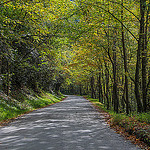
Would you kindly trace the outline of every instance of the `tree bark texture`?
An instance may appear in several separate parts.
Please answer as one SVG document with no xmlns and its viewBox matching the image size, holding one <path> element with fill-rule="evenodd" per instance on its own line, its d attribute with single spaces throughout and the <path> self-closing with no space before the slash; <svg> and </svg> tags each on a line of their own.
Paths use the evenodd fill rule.
<svg viewBox="0 0 150 150">
<path fill-rule="evenodd" d="M 125 77 L 125 87 L 126 101 L 126 113 L 129 114 L 129 103 L 128 88 L 128 79 L 127 75 L 128 71 L 127 64 L 127 51 L 125 45 L 124 30 L 123 32 L 124 29 L 122 25 L 122 40 L 123 54 L 124 63 Z M 123 22 L 123 9 L 122 7 L 121 15 L 121 18 Z M 122 5 L 123 7 L 123 0 L 122 1 Z"/>
</svg>

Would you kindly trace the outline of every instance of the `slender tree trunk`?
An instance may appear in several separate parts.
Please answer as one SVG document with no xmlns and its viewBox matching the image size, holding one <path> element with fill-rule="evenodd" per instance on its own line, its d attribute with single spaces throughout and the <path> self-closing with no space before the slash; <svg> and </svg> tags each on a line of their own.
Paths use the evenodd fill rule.
<svg viewBox="0 0 150 150">
<path fill-rule="evenodd" d="M 99 102 L 101 102 L 101 90 L 100 86 L 101 82 L 101 77 L 99 72 L 98 81 L 98 92 Z"/>
<path fill-rule="evenodd" d="M 92 74 L 91 81 L 91 98 L 94 98 L 94 78 Z"/>
<path fill-rule="evenodd" d="M 99 102 L 103 102 L 102 87 L 101 78 L 101 72 L 99 72 L 98 80 L 99 90 Z"/>
<path fill-rule="evenodd" d="M 107 106 L 107 111 L 110 107 L 110 103 L 109 105 L 110 102 L 109 101 L 109 70 L 108 72 L 106 68 L 105 72 L 106 80 L 106 92 Z M 104 65 L 107 66 L 107 65 L 108 64 Z"/>
<path fill-rule="evenodd" d="M 2 69 L 1 71 L 2 67 L 2 55 L 0 53 L 0 93 L 2 90 Z"/>
<path fill-rule="evenodd" d="M 148 79 L 147 90 L 147 94 L 149 91 L 148 98 L 148 102 L 149 112 L 150 110 L 150 66 L 149 68 L 148 75 Z"/>
<path fill-rule="evenodd" d="M 9 77 L 9 63 L 7 59 L 7 96 L 9 96 L 10 83 L 8 82 L 10 82 Z"/>
<path fill-rule="evenodd" d="M 125 77 L 125 86 L 126 100 L 126 113 L 129 114 L 129 103 L 128 88 L 128 79 L 127 75 L 128 71 L 127 64 L 127 51 L 125 45 L 124 30 L 123 32 L 124 29 L 122 24 L 122 45 L 123 49 L 124 63 Z M 122 15 L 121 16 L 123 22 L 123 6 L 122 9 L 121 13 Z M 123 5 L 123 0 L 122 1 L 122 7 Z"/>
<path fill-rule="evenodd" d="M 130 89 L 131 93 L 131 106 L 133 106 L 131 109 L 134 111 L 136 111 L 136 105 L 134 101 L 135 101 L 134 98 L 135 94 L 134 96 L 134 83 L 132 81 L 130 87 L 131 91 Z"/>
<path fill-rule="evenodd" d="M 82 95 L 82 85 L 80 83 L 80 95 Z"/>
<path fill-rule="evenodd" d="M 142 92 L 143 96 L 142 94 L 143 100 L 143 111 L 146 112 L 147 110 L 147 31 L 148 27 L 149 13 L 150 9 L 149 11 L 150 5 L 148 8 L 147 13 L 145 26 L 144 24 L 143 26 L 144 22 L 144 18 L 146 7 L 146 0 L 143 0 L 141 4 L 141 19 L 143 24 L 142 25 L 142 33 L 143 31 L 142 40 L 142 90 L 143 94 Z"/>
<path fill-rule="evenodd" d="M 125 95 L 125 85 L 124 83 L 124 87 L 123 94 L 121 100 L 122 109 L 124 110 L 126 102 Z"/>
<path fill-rule="evenodd" d="M 104 90 L 106 90 L 105 83 L 105 77 L 104 79 L 105 73 L 103 69 L 102 70 L 102 79 L 103 83 L 102 90 L 102 95 L 103 103 L 105 104 L 106 103 L 105 98 L 106 91 Z"/>
<path fill-rule="evenodd" d="M 113 55 L 113 83 L 114 81 L 113 86 L 113 96 L 114 106 L 114 110 L 117 114 L 118 113 L 119 103 L 118 95 L 117 90 L 117 75 L 116 77 L 117 73 L 117 67 L 116 52 L 116 41 L 114 40 Z"/>
<path fill-rule="evenodd" d="M 89 83 L 87 81 L 86 90 L 86 94 L 90 93 L 89 92 Z"/>
<path fill-rule="evenodd" d="M 138 48 L 137 55 L 136 69 L 135 78 L 135 88 L 134 92 L 135 90 L 135 95 L 137 103 L 137 112 L 142 112 L 142 108 L 141 97 L 140 92 L 139 81 L 140 75 L 139 74 L 141 66 L 140 65 L 140 48 Z M 141 45 L 137 46 L 140 47 L 140 46 Z"/>
</svg>

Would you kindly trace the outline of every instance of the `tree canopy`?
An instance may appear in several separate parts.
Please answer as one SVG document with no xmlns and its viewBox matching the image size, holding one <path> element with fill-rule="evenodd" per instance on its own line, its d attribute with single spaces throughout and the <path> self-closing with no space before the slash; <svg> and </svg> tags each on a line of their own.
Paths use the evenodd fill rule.
<svg viewBox="0 0 150 150">
<path fill-rule="evenodd" d="M 70 94 L 91 95 L 92 98 L 99 98 L 100 102 L 104 103 L 107 109 L 114 109 L 115 112 L 125 112 L 128 114 L 133 111 L 144 112 L 149 111 L 150 107 L 150 50 L 150 21 L 150 0 L 133 1 L 121 0 L 64 0 L 14 0 L 1 0 L 0 5 L 0 90 L 9 95 L 15 90 L 25 86 L 33 89 L 38 92 L 39 89 L 59 92 L 60 89 L 62 93 Z"/>
</svg>

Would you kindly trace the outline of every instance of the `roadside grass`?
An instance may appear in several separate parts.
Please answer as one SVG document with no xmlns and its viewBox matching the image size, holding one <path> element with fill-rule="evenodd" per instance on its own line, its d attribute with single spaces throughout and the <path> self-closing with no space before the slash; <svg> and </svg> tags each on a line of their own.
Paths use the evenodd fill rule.
<svg viewBox="0 0 150 150">
<path fill-rule="evenodd" d="M 145 122 L 149 124 L 150 124 L 150 112 L 145 113 L 137 114 L 135 116 L 136 120 L 137 120 L 141 122 Z"/>
<path fill-rule="evenodd" d="M 86 98 L 91 102 L 92 102 L 94 106 L 99 109 L 104 111 L 105 112 L 106 112 L 110 115 L 107 115 L 107 121 L 110 125 L 112 127 L 118 130 L 120 129 L 118 128 L 123 128 L 125 133 L 126 131 L 129 135 L 134 136 L 137 138 L 134 140 L 138 141 L 138 140 L 142 141 L 147 144 L 149 150 L 150 148 L 150 112 L 137 114 L 138 113 L 132 113 L 134 114 L 127 115 L 124 113 L 117 114 L 112 110 L 107 110 L 104 105 L 105 104 L 100 103 L 98 99 L 94 99 L 87 97 L 89 96 L 83 96 Z M 121 133 L 120 131 L 119 133 Z"/>
<path fill-rule="evenodd" d="M 59 102 L 64 98 L 66 98 L 62 95 L 56 96 L 57 95 L 52 95 L 52 94 L 41 91 L 40 94 L 37 95 L 36 93 L 28 89 L 28 92 L 24 90 L 20 90 L 18 93 L 18 91 L 13 93 L 14 94 L 9 97 L 7 96 L 3 93 L 0 94 L 0 125 L 3 125 L 3 123 L 8 121 L 10 119 L 18 117 L 18 116 L 23 114 L 34 110 L 40 108 Z"/>
</svg>

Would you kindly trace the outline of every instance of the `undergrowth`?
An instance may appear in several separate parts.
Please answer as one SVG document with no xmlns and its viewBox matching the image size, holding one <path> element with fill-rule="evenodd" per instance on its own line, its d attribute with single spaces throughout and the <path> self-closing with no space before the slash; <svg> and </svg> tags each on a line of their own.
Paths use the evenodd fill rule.
<svg viewBox="0 0 150 150">
<path fill-rule="evenodd" d="M 56 103 L 62 100 L 64 97 L 63 95 L 56 96 L 49 93 L 44 92 L 42 91 L 39 93 L 38 94 L 33 91 L 28 89 L 23 89 L 25 90 L 15 91 L 9 97 L 3 93 L 0 94 L 0 122 L 9 119 L 14 118 L 29 111 L 35 110 L 35 109 L 44 107 L 48 105 Z"/>
</svg>

